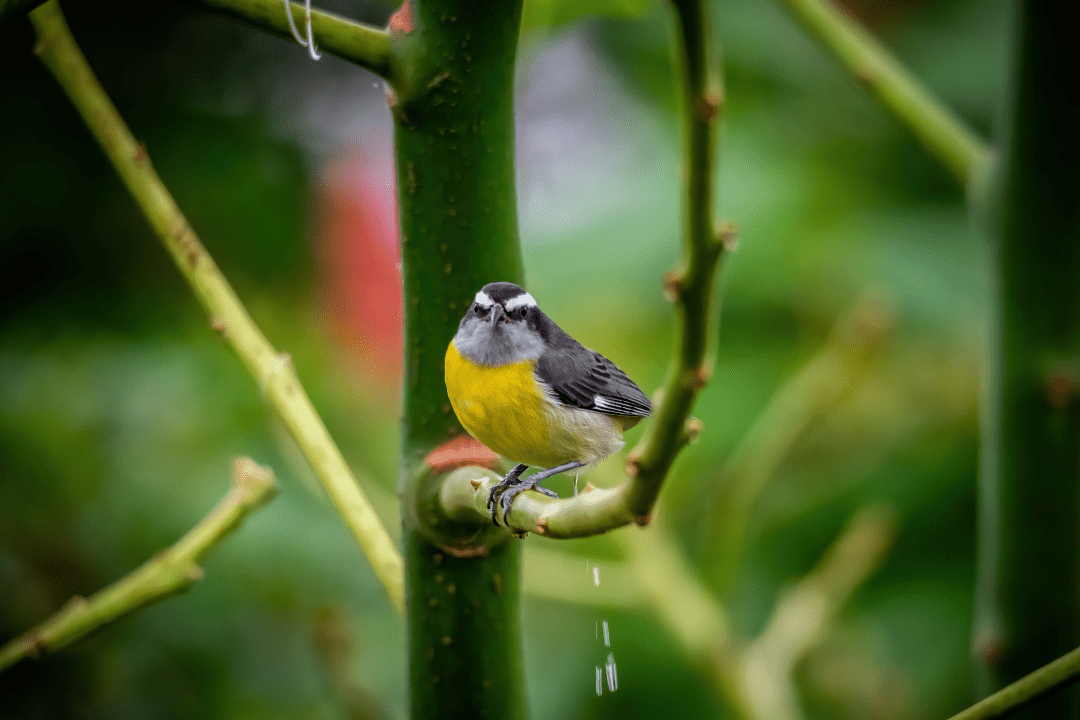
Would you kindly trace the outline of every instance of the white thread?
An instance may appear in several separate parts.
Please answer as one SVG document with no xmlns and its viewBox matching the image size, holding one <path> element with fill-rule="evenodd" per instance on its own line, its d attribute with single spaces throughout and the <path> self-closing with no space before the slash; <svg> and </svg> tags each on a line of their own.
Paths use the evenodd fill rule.
<svg viewBox="0 0 1080 720">
<path fill-rule="evenodd" d="M 306 10 L 307 37 L 309 53 L 312 59 L 318 61 L 321 57 L 321 53 L 318 52 L 313 37 L 311 14 L 311 0 L 306 0 L 305 4 Z"/>
<path fill-rule="evenodd" d="M 313 60 L 319 60 L 321 56 L 314 43 L 311 19 L 311 0 L 305 0 L 306 23 L 307 39 L 305 40 L 300 34 L 296 26 L 291 13 L 290 0 L 283 0 L 284 4 L 287 21 L 292 35 L 297 42 L 303 47 L 307 48 Z"/>
</svg>

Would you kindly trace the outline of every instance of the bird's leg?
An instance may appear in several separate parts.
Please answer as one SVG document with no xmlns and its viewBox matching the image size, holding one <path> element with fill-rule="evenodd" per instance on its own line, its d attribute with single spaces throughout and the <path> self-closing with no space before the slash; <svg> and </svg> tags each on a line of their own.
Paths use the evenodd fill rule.
<svg viewBox="0 0 1080 720">
<path fill-rule="evenodd" d="M 585 463 L 573 461 L 539 471 L 524 480 L 516 479 L 508 483 L 510 476 L 498 486 L 507 485 L 501 492 L 498 499 L 498 506 L 503 507 L 503 524 L 508 525 L 507 519 L 511 504 L 516 495 L 526 490 L 533 489 L 547 496 L 557 498 L 557 494 L 550 490 L 539 486 L 538 483 L 554 475 L 567 471 L 583 467 Z M 492 514 L 493 522 L 496 517 L 496 508 L 492 507 Z M 489 495 L 489 502 L 493 499 Z"/>
<path fill-rule="evenodd" d="M 492 522 L 498 526 L 496 511 L 498 506 L 496 501 L 498 496 L 504 491 L 516 483 L 521 475 L 528 467 L 528 465 L 522 464 L 517 464 L 509 471 L 502 481 L 491 488 L 487 502 L 487 507 L 491 512 Z"/>
</svg>

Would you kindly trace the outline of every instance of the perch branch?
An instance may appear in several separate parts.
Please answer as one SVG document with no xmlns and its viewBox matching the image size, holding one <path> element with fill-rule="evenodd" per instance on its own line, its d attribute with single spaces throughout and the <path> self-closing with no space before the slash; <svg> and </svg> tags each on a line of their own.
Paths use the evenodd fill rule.
<svg viewBox="0 0 1080 720">
<path fill-rule="evenodd" d="M 267 502 L 277 491 L 273 473 L 248 458 L 240 458 L 235 463 L 232 487 L 223 500 L 203 520 L 169 548 L 159 553 L 127 576 L 87 598 L 74 597 L 54 616 L 0 648 L 0 671 L 27 657 L 37 657 L 40 653 L 56 651 L 73 643 L 97 628 L 151 604 L 186 591 L 204 575 L 198 563 L 203 556 L 239 526 L 246 516 Z"/>
<path fill-rule="evenodd" d="M 322 11 L 311 9 L 311 26 L 314 39 L 319 49 L 356 64 L 388 80 L 392 79 L 393 54 L 391 50 L 390 33 L 386 30 L 353 21 Z M 288 39 L 293 37 L 285 12 L 284 3 L 280 0 L 188 0 L 189 2 L 246 22 L 261 29 Z M 304 5 L 290 2 L 289 9 L 296 24 L 302 27 L 307 20 Z"/>
<path fill-rule="evenodd" d="M 58 4 L 52 0 L 30 14 L 40 40 L 35 49 L 68 94 L 211 319 L 211 326 L 228 342 L 252 374 L 306 456 L 334 504 L 359 543 L 396 609 L 404 610 L 402 559 L 299 382 L 288 355 L 277 353 L 260 330 L 190 226 L 151 165 L 144 145 L 138 145 L 92 72 L 70 34 Z"/>
<path fill-rule="evenodd" d="M 781 0 L 782 4 L 814 34 L 853 74 L 879 104 L 910 130 L 931 155 L 950 171 L 962 186 L 966 187 L 991 154 L 987 144 L 955 114 L 918 81 L 877 39 L 831 0 Z"/>
</svg>

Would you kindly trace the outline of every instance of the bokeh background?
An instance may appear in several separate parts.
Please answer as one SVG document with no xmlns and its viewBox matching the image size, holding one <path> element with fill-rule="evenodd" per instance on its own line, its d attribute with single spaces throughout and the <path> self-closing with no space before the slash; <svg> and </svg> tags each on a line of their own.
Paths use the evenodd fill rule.
<svg viewBox="0 0 1080 720">
<path fill-rule="evenodd" d="M 716 372 L 694 411 L 705 429 L 668 481 L 653 536 L 668 555 L 640 549 L 651 536 L 635 528 L 580 542 L 528 539 L 523 633 L 534 718 L 729 717 L 714 667 L 689 643 L 697 616 L 727 617 L 732 638 L 751 643 L 768 626 L 778 598 L 814 568 L 857 511 L 871 504 L 886 551 L 798 656 L 792 677 L 809 718 L 936 718 L 969 704 L 979 337 L 984 301 L 982 243 L 955 184 L 778 5 L 768 0 L 728 0 L 711 8 L 729 85 L 720 161 L 719 208 L 739 229 L 739 248 L 725 268 Z M 0 673 L 0 715 L 6 718 L 404 718 L 404 629 L 354 542 L 249 377 L 218 337 L 51 76 L 33 56 L 30 24 L 17 19 L 0 29 L 0 643 L 47 617 L 73 595 L 88 595 L 134 568 L 195 524 L 226 492 L 231 458 L 243 453 L 275 468 L 282 492 L 205 560 L 206 578 L 191 592 L 127 618 L 66 650 Z M 297 46 L 182 3 L 67 3 L 69 21 L 92 66 L 211 252 L 276 347 L 289 353 L 325 421 L 395 536 L 401 315 L 389 119 L 382 80 L 332 57 L 314 62 Z M 518 193 L 529 289 L 565 330 L 618 362 L 649 393 L 661 383 L 669 359 L 673 313 L 662 294 L 662 276 L 680 257 L 678 99 L 671 68 L 669 7 L 654 0 L 527 0 L 518 71 Z M 1005 0 L 859 0 L 848 5 L 944 100 L 989 138 L 1005 85 L 1009 14 Z M 327 0 L 328 10 L 381 25 L 394 8 L 384 3 Z M 699 594 L 655 602 L 641 579 L 673 574 Z M 596 679 L 610 651 L 617 666 L 617 690 Z M 591 479 L 613 483 L 617 460 Z M 551 484 L 572 493 L 572 477 Z"/>
</svg>

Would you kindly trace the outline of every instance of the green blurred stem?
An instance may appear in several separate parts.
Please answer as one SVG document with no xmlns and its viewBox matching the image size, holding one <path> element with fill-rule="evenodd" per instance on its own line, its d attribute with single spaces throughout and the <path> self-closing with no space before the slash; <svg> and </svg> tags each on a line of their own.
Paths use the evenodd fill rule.
<svg viewBox="0 0 1080 720">
<path fill-rule="evenodd" d="M 949 720 L 994 720 L 1012 716 L 1043 696 L 1054 692 L 1077 682 L 1080 678 L 1080 648 L 1078 648 L 1020 679 L 950 718 Z"/>
<path fill-rule="evenodd" d="M 780 596 L 764 629 L 742 653 L 740 666 L 735 678 L 739 692 L 752 720 L 798 720 L 803 717 L 796 687 L 795 669 L 810 650 L 821 642 L 857 588 L 880 567 L 896 535 L 896 515 L 889 507 L 866 506 L 853 516 L 845 529 L 824 555 L 815 568 Z"/>
<path fill-rule="evenodd" d="M 312 34 L 318 49 L 354 63 L 388 80 L 392 80 L 392 67 L 393 59 L 390 46 L 390 35 L 388 31 L 343 18 L 327 12 L 311 9 Z M 291 40 L 293 36 L 286 17 L 284 3 L 280 0 L 187 0 L 189 2 L 241 20 L 261 29 Z M 290 2 L 289 7 L 297 28 L 304 28 L 306 24 L 306 13 L 303 4 Z"/>
<path fill-rule="evenodd" d="M 712 359 L 707 357 L 716 329 L 715 276 L 721 256 L 735 241 L 732 227 L 714 228 L 712 209 L 717 123 L 724 99 L 718 64 L 711 55 L 707 16 L 702 0 L 674 0 L 679 39 L 678 52 L 682 77 L 686 149 L 685 162 L 684 228 L 685 266 L 667 276 L 666 286 L 676 303 L 677 317 L 674 357 L 656 415 L 638 446 L 631 452 L 626 466 L 631 479 L 626 495 L 627 508 L 639 524 L 647 522 L 665 478 L 681 448 L 688 443 L 698 428 L 687 417 L 697 396 L 712 374 Z"/>
<path fill-rule="evenodd" d="M 707 513 L 706 544 L 714 575 L 725 588 L 736 572 L 750 531 L 753 509 L 781 462 L 808 427 L 832 407 L 858 382 L 872 355 L 892 325 L 887 310 L 867 297 L 863 299 L 837 322 L 826 345 L 777 390 L 728 459 L 711 493 L 712 512 Z"/>
<path fill-rule="evenodd" d="M 74 597 L 54 616 L 0 648 L 0 671 L 27 657 L 36 657 L 42 653 L 60 650 L 102 626 L 154 603 L 186 591 L 204 575 L 198 563 L 205 554 L 236 529 L 245 517 L 271 499 L 277 490 L 272 471 L 247 458 L 240 458 L 235 462 L 232 487 L 223 500 L 203 520 L 169 548 L 159 553 L 130 574 L 87 598 Z"/>
<path fill-rule="evenodd" d="M 910 130 L 931 155 L 950 171 L 962 186 L 967 187 L 988 158 L 989 150 L 985 142 L 954 113 L 920 83 L 884 46 L 838 5 L 828 0 L 780 0 L 851 72 L 881 106 Z"/>
<path fill-rule="evenodd" d="M 288 354 L 277 353 L 260 330 L 190 226 L 151 165 L 145 147 L 136 142 L 89 67 L 71 35 L 57 3 L 52 0 L 30 14 L 39 38 L 35 50 L 66 91 L 211 319 L 211 327 L 226 340 L 252 374 L 306 456 L 331 499 L 359 543 L 395 607 L 404 608 L 401 557 L 300 384 Z"/>
<path fill-rule="evenodd" d="M 399 73 L 389 98 L 393 119 L 404 294 L 405 361 L 402 475 L 405 479 L 401 491 L 406 568 L 410 714 L 416 720 L 444 717 L 522 719 L 528 715 L 520 624 L 521 544 L 490 522 L 462 523 L 451 521 L 439 510 L 438 498 L 442 477 L 424 462 L 432 450 L 463 433 L 446 398 L 443 360 L 448 346 L 477 289 L 492 281 L 525 282 L 517 225 L 514 156 L 514 73 L 522 0 L 483 3 L 472 0 L 409 0 L 396 14 L 391 37 Z"/>
<path fill-rule="evenodd" d="M 974 645 L 982 671 L 984 692 L 1006 685 L 1080 644 L 1080 453 L 1076 447 L 1080 432 L 1080 216 L 1077 200 L 1080 195 L 1080 87 L 1074 75 L 1080 56 L 1069 5 L 1028 0 L 1017 0 L 1011 87 L 1006 107 L 1001 159 L 985 221 L 991 235 L 992 327 L 984 385 L 979 490 L 979 536 Z M 1024 717 L 1077 717 L 1080 713 L 1080 692 L 1063 692 L 1031 709 Z"/>
</svg>

